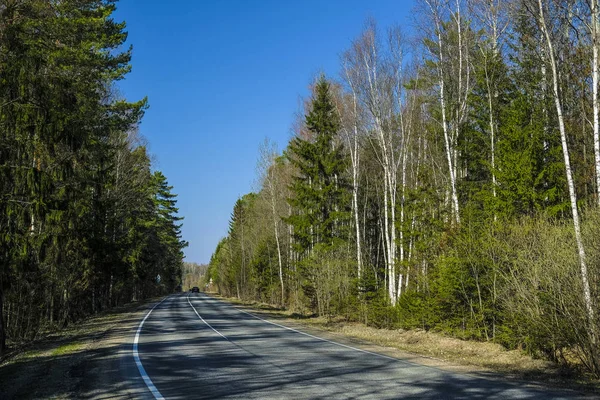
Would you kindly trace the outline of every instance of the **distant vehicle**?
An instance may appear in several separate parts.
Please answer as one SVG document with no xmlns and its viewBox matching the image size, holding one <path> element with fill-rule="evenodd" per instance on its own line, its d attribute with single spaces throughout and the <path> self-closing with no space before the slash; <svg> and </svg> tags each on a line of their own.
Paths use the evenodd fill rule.
<svg viewBox="0 0 600 400">
<path fill-rule="evenodd" d="M 198 287 L 194 287 L 189 290 L 193 293 L 199 293 L 199 289 Z"/>
</svg>

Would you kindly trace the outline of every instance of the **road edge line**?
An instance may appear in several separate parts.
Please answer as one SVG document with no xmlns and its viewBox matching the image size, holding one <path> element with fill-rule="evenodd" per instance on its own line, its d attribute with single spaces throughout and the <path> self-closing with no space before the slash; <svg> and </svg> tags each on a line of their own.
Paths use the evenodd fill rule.
<svg viewBox="0 0 600 400">
<path fill-rule="evenodd" d="M 146 372 L 139 357 L 138 346 L 139 339 L 143 325 L 146 320 L 150 315 L 155 308 L 161 304 L 171 296 L 167 296 L 162 300 L 158 303 L 154 305 L 142 320 L 139 325 L 134 339 L 133 346 L 132 350 L 134 359 L 139 372 L 144 382 L 156 400 L 164 400 L 164 398 L 153 383 L 149 376 Z"/>
<path fill-rule="evenodd" d="M 330 340 L 317 336 L 283 325 L 261 318 L 256 315 L 246 311 L 234 306 L 234 308 L 240 312 L 244 313 L 262 321 L 267 323 L 290 331 L 322 341 L 342 347 L 359 352 L 375 356 L 394 361 L 405 362 L 405 361 L 396 358 L 362 349 L 347 345 L 334 341 Z"/>
</svg>

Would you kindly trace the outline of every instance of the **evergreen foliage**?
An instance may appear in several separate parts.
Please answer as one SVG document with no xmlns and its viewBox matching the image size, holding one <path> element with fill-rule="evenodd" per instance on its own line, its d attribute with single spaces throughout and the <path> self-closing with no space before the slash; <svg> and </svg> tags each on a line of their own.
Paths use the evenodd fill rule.
<svg viewBox="0 0 600 400">
<path fill-rule="evenodd" d="M 127 36 L 124 23 L 115 22 L 112 17 L 116 6 L 113 0 L 69 0 L 57 2 L 32 0 L 3 2 L 0 9 L 0 232 L 0 353 L 5 350 L 6 336 L 14 343 L 33 338 L 46 329 L 66 324 L 111 306 L 172 291 L 180 281 L 183 246 L 175 197 L 162 174 L 152 170 L 146 148 L 138 143 L 135 132 L 147 106 L 146 99 L 131 103 L 114 97 L 113 85 L 130 71 L 131 49 L 121 50 Z"/>
<path fill-rule="evenodd" d="M 349 199 L 346 172 L 348 165 L 348 157 L 339 141 L 335 141 L 340 129 L 340 122 L 330 90 L 330 84 L 322 74 L 315 86 L 315 92 L 309 113 L 305 116 L 305 122 L 310 138 L 295 137 L 291 141 L 287 152 L 289 159 L 298 172 L 291 186 L 292 196 L 288 201 L 297 212 L 288 219 L 293 228 L 300 252 L 305 253 L 309 252 L 317 245 L 333 246 L 336 240 L 344 240 L 347 236 L 348 205 Z"/>
</svg>

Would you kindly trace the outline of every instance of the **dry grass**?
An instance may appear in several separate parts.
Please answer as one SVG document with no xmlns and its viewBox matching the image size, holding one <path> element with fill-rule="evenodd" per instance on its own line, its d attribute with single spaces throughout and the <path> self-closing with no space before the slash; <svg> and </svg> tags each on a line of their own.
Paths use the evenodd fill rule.
<svg viewBox="0 0 600 400">
<path fill-rule="evenodd" d="M 546 371 L 555 369 L 553 364 L 547 361 L 534 359 L 520 351 L 514 350 L 510 351 L 495 343 L 467 341 L 421 330 L 396 330 L 378 329 L 355 323 L 333 323 L 315 319 L 304 321 L 313 326 L 339 333 L 345 336 L 374 343 L 381 346 L 395 348 L 400 350 L 461 364 L 482 367 L 489 370 L 515 373 L 523 370 L 532 371 Z"/>
</svg>

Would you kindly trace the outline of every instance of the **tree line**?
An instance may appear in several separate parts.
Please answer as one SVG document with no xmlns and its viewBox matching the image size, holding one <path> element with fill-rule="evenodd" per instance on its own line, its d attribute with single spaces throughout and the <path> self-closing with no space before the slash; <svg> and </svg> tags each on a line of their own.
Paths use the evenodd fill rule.
<svg viewBox="0 0 600 400">
<path fill-rule="evenodd" d="M 184 291 L 188 290 L 195 286 L 203 289 L 208 282 L 205 282 L 206 272 L 208 265 L 188 262 L 184 262 L 182 269 L 182 284 L 181 289 Z"/>
<path fill-rule="evenodd" d="M 136 130 L 147 107 L 147 101 L 128 102 L 119 96 L 114 85 L 130 71 L 131 49 L 122 49 L 127 37 L 124 23 L 115 21 L 112 16 L 116 8 L 115 0 L 3 0 L 0 4 L 0 353 L 6 351 L 6 338 L 14 345 L 35 338 L 41 332 L 64 325 L 113 306 L 170 292 L 180 283 L 184 243 L 181 237 L 181 218 L 177 216 L 176 196 L 163 173 L 153 168 L 144 140 Z"/>
<path fill-rule="evenodd" d="M 380 327 L 435 330 L 463 338 L 493 341 L 600 375 L 598 306 L 600 274 L 600 158 L 598 90 L 600 23 L 597 0 L 419 0 L 415 6 L 416 28 L 410 37 L 398 26 L 382 32 L 371 19 L 341 55 L 339 78 L 320 77 L 311 85 L 311 94 L 294 128 L 296 133 L 281 153 L 267 140 L 260 149 L 258 189 L 235 202 L 227 236 L 218 243 L 207 273 L 223 294 L 263 301 L 318 315 L 342 317 Z"/>
</svg>

